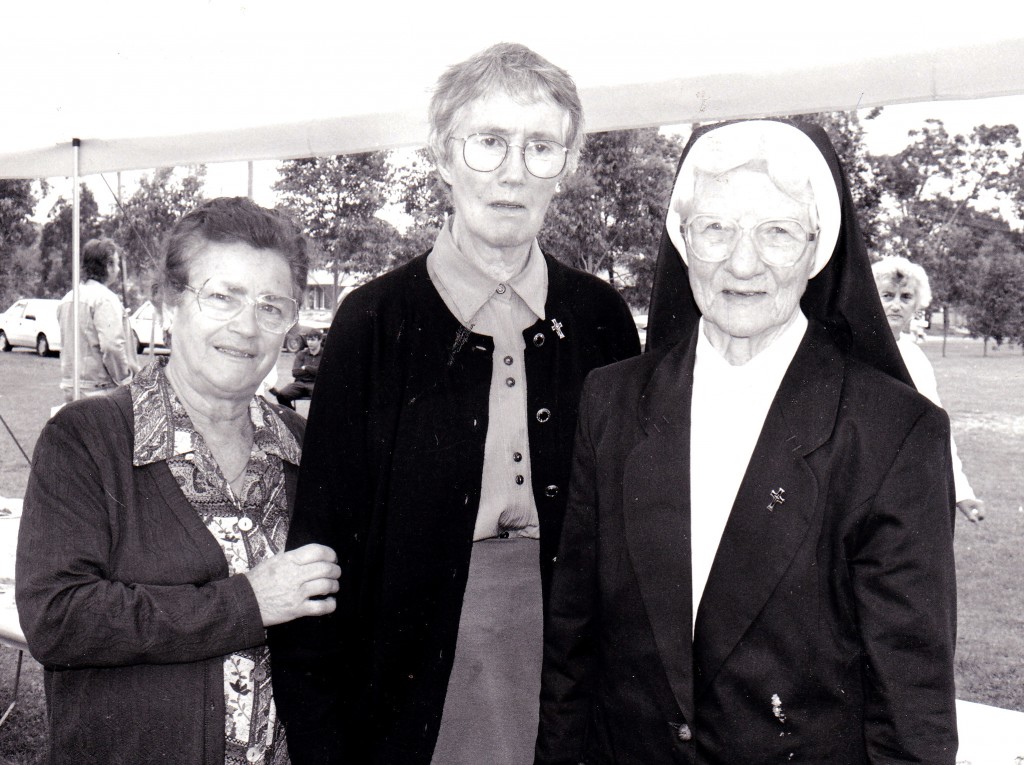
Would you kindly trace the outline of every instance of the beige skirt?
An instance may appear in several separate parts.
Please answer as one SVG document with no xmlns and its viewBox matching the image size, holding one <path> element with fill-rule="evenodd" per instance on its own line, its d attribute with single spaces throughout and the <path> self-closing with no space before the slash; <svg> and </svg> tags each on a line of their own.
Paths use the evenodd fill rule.
<svg viewBox="0 0 1024 765">
<path fill-rule="evenodd" d="M 431 765 L 531 765 L 537 730 L 543 636 L 542 631 L 542 597 L 539 563 L 539 540 L 524 538 L 482 540 L 474 544 L 458 634 L 454 665 L 449 681 L 439 736 Z"/>
</svg>

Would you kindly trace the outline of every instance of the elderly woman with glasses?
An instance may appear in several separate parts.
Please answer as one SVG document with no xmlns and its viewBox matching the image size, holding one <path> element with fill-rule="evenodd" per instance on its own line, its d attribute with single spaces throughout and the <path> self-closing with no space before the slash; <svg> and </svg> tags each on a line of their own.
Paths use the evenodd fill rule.
<svg viewBox="0 0 1024 765">
<path fill-rule="evenodd" d="M 430 107 L 430 147 L 454 209 L 429 252 L 351 293 L 340 307 L 328 336 L 310 410 L 296 511 L 288 546 L 319 542 L 337 549 L 342 572 L 337 611 L 329 617 L 302 620 L 271 631 L 275 685 L 294 763 L 529 764 L 536 733 L 543 607 L 561 531 L 578 400 L 584 378 L 592 369 L 640 352 L 636 330 L 627 307 L 613 288 L 591 275 L 571 269 L 541 250 L 536 238 L 560 179 L 575 168 L 583 140 L 581 104 L 569 75 L 522 45 L 501 44 L 454 66 L 440 78 Z"/>
<path fill-rule="evenodd" d="M 284 552 L 298 470 L 303 421 L 293 412 L 253 395 L 270 367 L 276 363 L 283 336 L 295 322 L 308 266 L 305 240 L 290 221 L 243 198 L 212 200 L 180 219 L 168 237 L 161 289 L 174 342 L 173 353 L 143 369 L 129 385 L 106 397 L 90 398 L 64 407 L 45 427 L 37 443 L 20 529 L 16 570 L 16 602 L 31 653 L 44 667 L 52 763 L 204 763 L 208 765 L 289 762 L 272 694 L 265 628 L 303 616 L 330 613 L 340 571 L 332 550 L 316 544 Z"/>
<path fill-rule="evenodd" d="M 831 763 L 952 763 L 957 751 L 953 666 L 956 625 L 952 493 L 948 420 L 942 410 L 912 389 L 882 314 L 841 167 L 825 132 L 815 126 L 755 119 L 699 129 L 685 148 L 670 203 L 652 299 L 648 353 L 592 373 L 583 394 L 571 486 L 546 632 L 537 763 Z"/>
</svg>

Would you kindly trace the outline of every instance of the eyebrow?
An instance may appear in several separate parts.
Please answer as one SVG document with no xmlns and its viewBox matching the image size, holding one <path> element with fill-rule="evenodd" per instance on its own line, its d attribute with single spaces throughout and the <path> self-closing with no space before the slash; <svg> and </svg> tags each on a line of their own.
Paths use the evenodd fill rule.
<svg viewBox="0 0 1024 765">
<path fill-rule="evenodd" d="M 526 140 L 546 140 L 561 143 L 566 140 L 559 135 L 554 135 L 549 131 L 536 131 L 526 134 Z M 470 135 L 477 133 L 486 133 L 499 135 L 508 140 L 511 132 L 506 128 L 493 126 L 476 129 Z"/>
</svg>

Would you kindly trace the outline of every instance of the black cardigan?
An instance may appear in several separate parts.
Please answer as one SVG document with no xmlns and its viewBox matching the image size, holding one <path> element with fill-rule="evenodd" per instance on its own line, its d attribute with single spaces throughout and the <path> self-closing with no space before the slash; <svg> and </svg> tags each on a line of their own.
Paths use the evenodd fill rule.
<svg viewBox="0 0 1024 765">
<path fill-rule="evenodd" d="M 275 699 L 288 728 L 292 762 L 429 763 L 436 738 L 453 657 L 481 487 L 493 345 L 491 338 L 464 331 L 429 281 L 425 254 L 352 293 L 339 309 L 330 331 L 311 408 L 289 548 L 316 541 L 334 547 L 343 570 L 336 614 L 271 630 Z M 524 331 L 528 413 L 533 489 L 540 521 L 541 574 L 546 598 L 564 514 L 578 401 L 584 378 L 593 369 L 640 352 L 635 326 L 625 302 L 609 284 L 546 257 L 549 279 L 545 318 Z"/>
</svg>

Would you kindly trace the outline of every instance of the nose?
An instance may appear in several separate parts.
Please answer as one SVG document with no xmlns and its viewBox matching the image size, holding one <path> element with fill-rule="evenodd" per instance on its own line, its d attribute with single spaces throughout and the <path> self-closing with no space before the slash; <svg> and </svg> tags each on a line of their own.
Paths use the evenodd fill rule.
<svg viewBox="0 0 1024 765">
<path fill-rule="evenodd" d="M 258 335 L 261 330 L 256 320 L 256 313 L 257 307 L 254 302 L 249 302 L 235 317 L 230 320 L 229 324 L 232 330 L 249 337 Z"/>
<path fill-rule="evenodd" d="M 755 248 L 749 231 L 743 230 L 727 262 L 727 267 L 732 274 L 740 278 L 749 278 L 761 272 L 765 266 Z"/>
<path fill-rule="evenodd" d="M 528 171 L 525 164 L 524 147 L 509 143 L 505 158 L 498 170 L 502 181 L 511 182 L 521 182 L 525 181 Z"/>
</svg>

